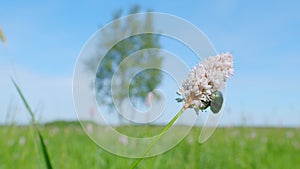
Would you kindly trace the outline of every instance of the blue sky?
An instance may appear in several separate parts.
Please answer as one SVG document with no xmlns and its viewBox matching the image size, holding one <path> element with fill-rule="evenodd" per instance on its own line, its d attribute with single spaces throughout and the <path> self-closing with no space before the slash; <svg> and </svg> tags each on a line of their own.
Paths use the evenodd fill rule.
<svg viewBox="0 0 300 169">
<path fill-rule="evenodd" d="M 34 1 L 21 2 L 11 1 L 0 1 L 0 24 L 7 38 L 7 45 L 0 45 L 0 122 L 4 122 L 10 100 L 17 102 L 15 106 L 19 113 L 15 115 L 14 120 L 24 122 L 28 118 L 21 105 L 17 106 L 19 101 L 8 79 L 8 74 L 13 75 L 18 81 L 34 107 L 40 110 L 40 115 L 43 120 L 64 119 L 76 119 L 72 103 L 72 95 L 71 91 L 72 75 L 78 53 L 88 38 L 103 25 L 111 21 L 112 12 L 120 8 L 128 8 L 134 4 L 140 4 L 143 9 L 150 9 L 154 11 L 167 13 L 181 17 L 192 23 L 205 33 L 214 45 L 218 52 L 231 52 L 235 57 L 235 76 L 229 80 L 227 87 L 227 97 L 226 110 L 222 122 L 229 125 L 245 123 L 255 125 L 276 125 L 291 126 L 300 125 L 300 108 L 298 104 L 300 93 L 300 78 L 298 74 L 300 61 L 299 41 L 300 33 L 300 14 L 298 10 L 300 3 L 296 1 L 231 1 L 142 1 L 50 1 L 46 2 Z M 186 54 L 184 52 L 173 49 L 175 53 Z"/>
</svg>

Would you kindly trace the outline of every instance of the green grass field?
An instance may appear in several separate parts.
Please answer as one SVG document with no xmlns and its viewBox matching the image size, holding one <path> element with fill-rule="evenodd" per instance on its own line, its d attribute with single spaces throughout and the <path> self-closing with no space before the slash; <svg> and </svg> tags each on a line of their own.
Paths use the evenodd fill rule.
<svg viewBox="0 0 300 169">
<path fill-rule="evenodd" d="M 296 169 L 300 167 L 300 129 L 288 128 L 254 128 L 236 127 L 234 128 L 218 128 L 212 137 L 204 144 L 199 144 L 197 140 L 200 132 L 200 128 L 194 128 L 182 142 L 170 151 L 158 156 L 145 159 L 141 161 L 137 168 L 142 169 L 163 169 L 167 168 L 186 169 L 224 169 L 228 168 L 233 169 L 237 168 L 282 169 Z M 90 140 L 77 123 L 55 123 L 40 127 L 43 135 L 50 155 L 52 164 L 55 169 L 91 169 L 95 168 L 100 169 L 126 169 L 135 160 L 116 156 L 105 151 L 100 148 Z M 10 169 L 23 168 L 21 169 L 45 168 L 44 160 L 39 148 L 37 141 L 32 141 L 38 137 L 30 127 L 12 126 L 2 126 L 0 129 L 0 169 Z M 137 130 L 126 126 L 124 130 L 128 133 L 133 133 Z M 153 130 L 157 130 L 157 127 L 146 127 L 149 133 Z"/>
</svg>

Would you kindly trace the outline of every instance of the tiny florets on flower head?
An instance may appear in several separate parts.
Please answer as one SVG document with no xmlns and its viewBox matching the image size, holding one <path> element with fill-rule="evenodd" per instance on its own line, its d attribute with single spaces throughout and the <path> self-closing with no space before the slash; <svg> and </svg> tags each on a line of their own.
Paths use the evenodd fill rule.
<svg viewBox="0 0 300 169">
<path fill-rule="evenodd" d="M 209 104 L 213 97 L 213 93 L 222 89 L 225 85 L 226 79 L 231 76 L 232 76 L 234 71 L 233 66 L 233 56 L 229 53 L 225 53 L 210 57 L 209 57 L 202 62 L 197 65 L 193 69 L 189 74 L 188 78 L 185 81 L 182 86 L 177 92 L 178 94 L 182 96 L 182 100 L 187 104 L 188 108 L 193 108 L 197 110 L 202 109 L 206 109 L 209 105 Z"/>
</svg>

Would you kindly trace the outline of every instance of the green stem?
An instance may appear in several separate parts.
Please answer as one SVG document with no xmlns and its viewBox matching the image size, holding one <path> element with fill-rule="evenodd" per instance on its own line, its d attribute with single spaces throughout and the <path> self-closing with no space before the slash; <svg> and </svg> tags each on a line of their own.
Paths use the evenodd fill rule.
<svg viewBox="0 0 300 169">
<path fill-rule="evenodd" d="M 181 115 L 186 109 L 186 106 L 183 106 L 180 110 L 167 125 L 160 134 L 156 137 L 155 138 L 151 143 L 146 149 L 143 153 L 130 167 L 130 169 L 134 169 L 138 164 L 145 156 L 158 141 L 168 130 L 175 122 Z"/>
</svg>

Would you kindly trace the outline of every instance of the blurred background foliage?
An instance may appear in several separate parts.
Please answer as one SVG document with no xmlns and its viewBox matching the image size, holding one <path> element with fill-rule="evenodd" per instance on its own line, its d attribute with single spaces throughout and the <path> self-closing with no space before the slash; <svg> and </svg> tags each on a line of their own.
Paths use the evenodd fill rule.
<svg viewBox="0 0 300 169">
<path fill-rule="evenodd" d="M 108 106 L 112 109 L 115 103 L 119 107 L 123 107 L 122 105 L 124 100 L 129 95 L 132 102 L 136 107 L 140 103 L 144 103 L 147 96 L 151 91 L 154 95 L 158 97 L 153 90 L 162 82 L 162 74 L 160 70 L 156 69 L 149 69 L 139 72 L 139 70 L 148 65 L 158 68 L 161 68 L 163 57 L 158 55 L 158 52 L 151 50 L 145 50 L 137 56 L 134 60 L 121 65 L 119 64 L 125 59 L 136 52 L 146 49 L 160 48 L 159 35 L 153 34 L 143 34 L 131 36 L 124 39 L 120 38 L 138 31 L 152 32 L 155 29 L 153 24 L 151 15 L 147 14 L 144 18 L 134 18 L 118 19 L 123 16 L 124 12 L 120 9 L 113 14 L 113 20 L 117 20 L 114 23 L 113 28 L 107 31 L 103 31 L 99 40 L 99 44 L 97 48 L 97 54 L 85 62 L 87 67 L 93 74 L 95 69 L 97 70 L 95 83 L 97 98 L 99 104 Z M 140 6 L 134 4 L 126 14 L 128 15 L 142 12 Z M 117 80 L 113 84 L 111 80 L 114 75 Z M 114 100 L 113 100 L 111 91 L 112 86 L 114 91 Z M 122 117 L 118 112 L 119 122 L 122 122 Z M 108 53 L 103 53 L 103 49 L 109 49 Z M 123 90 L 129 86 L 129 91 Z M 127 79 L 134 77 L 131 81 Z M 102 59 L 100 64 L 97 62 Z M 116 44 L 113 43 L 117 40 Z"/>
</svg>

